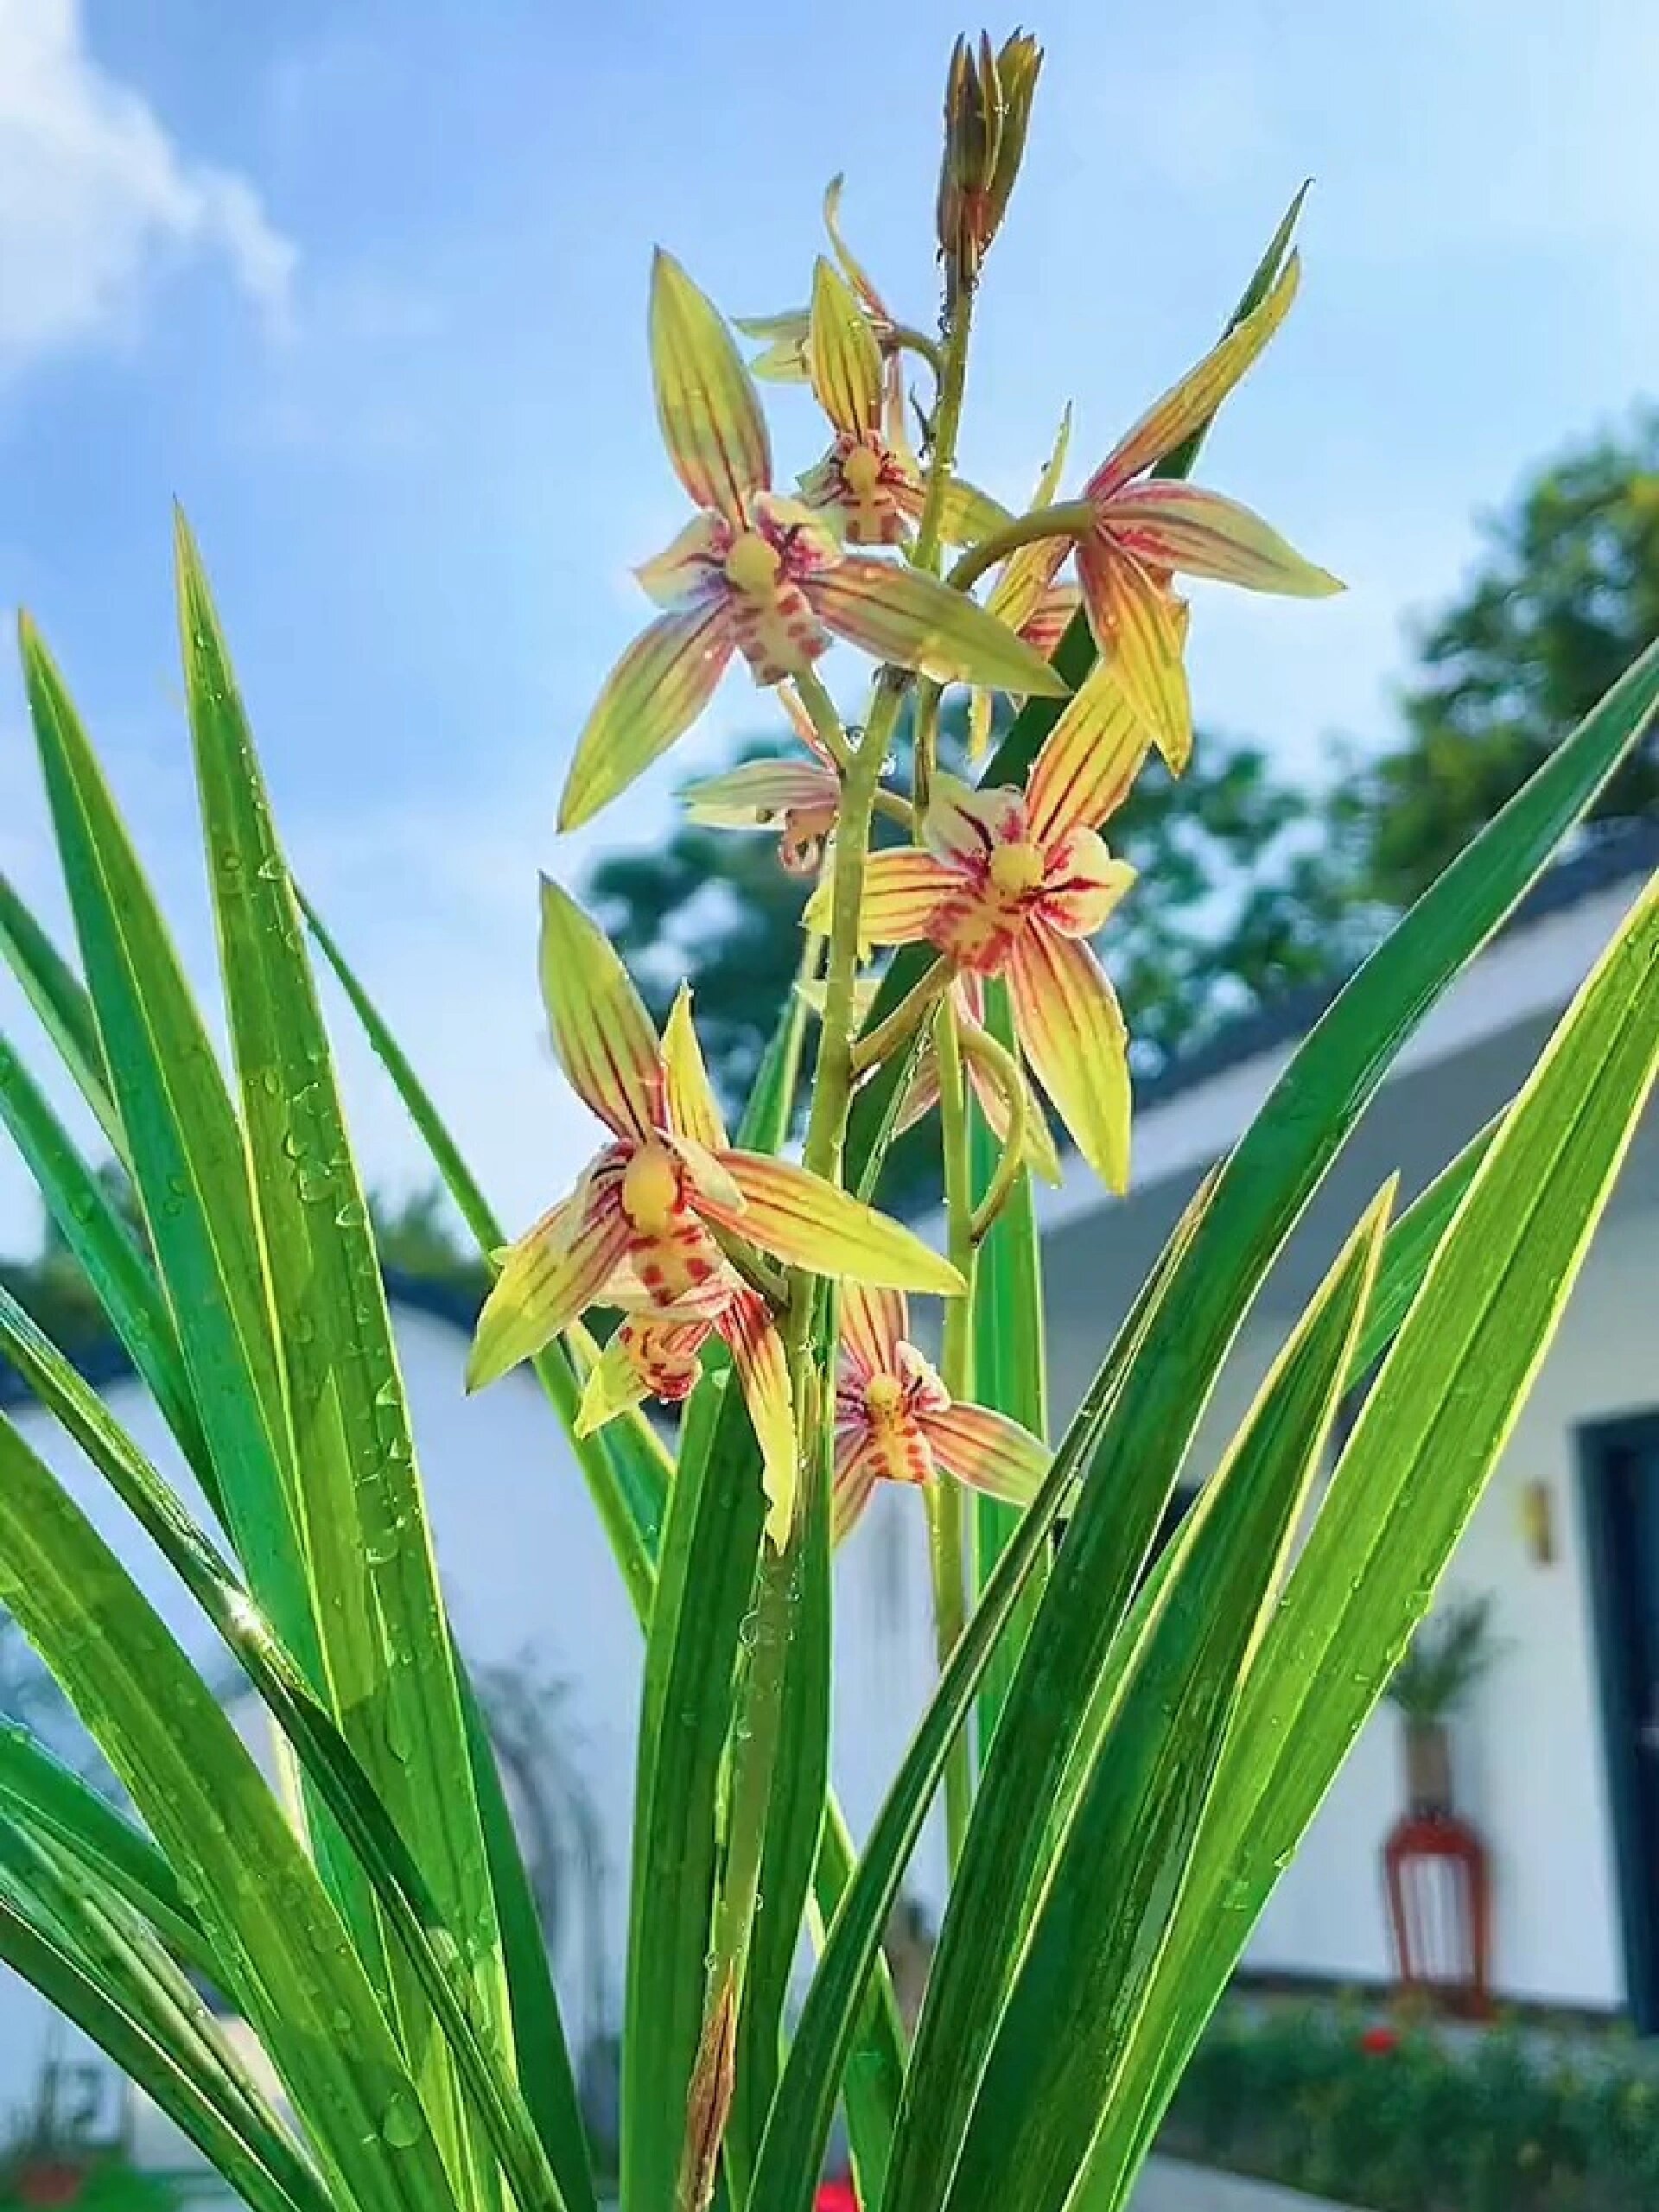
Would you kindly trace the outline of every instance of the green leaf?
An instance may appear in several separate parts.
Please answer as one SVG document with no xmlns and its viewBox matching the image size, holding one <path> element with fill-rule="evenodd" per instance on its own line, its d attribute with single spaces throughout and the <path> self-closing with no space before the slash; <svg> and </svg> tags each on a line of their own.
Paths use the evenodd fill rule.
<svg viewBox="0 0 1659 2212">
<path fill-rule="evenodd" d="M 942 1930 L 917 2039 L 894 2156 L 892 2212 L 927 2204 L 932 2178 L 951 2166 L 1023 1935 L 1028 1901 L 1041 1874 L 1042 1814 L 1059 1789 L 1073 1745 L 1221 1363 L 1267 1272 L 1406 1039 L 1515 905 L 1609 774 L 1642 735 L 1659 696 L 1659 646 L 1643 657 L 1351 980 L 1297 1051 L 1265 1107 L 1221 1168 L 1212 1197 L 1145 1348 L 1093 1440 L 1088 1478 L 987 1760 L 983 1784 Z"/>
<path fill-rule="evenodd" d="M 211 1976 L 218 1965 L 205 1943 L 199 1922 L 170 1866 L 147 1837 L 93 1789 L 15 1722 L 0 1723 L 0 1808 L 34 1834 L 53 1836 L 155 1928 L 179 1954 Z"/>
<path fill-rule="evenodd" d="M 292 2141 L 196 1991 L 149 1932 L 112 1897 L 28 1830 L 0 1821 L 0 1961 L 23 1977 L 111 2056 L 194 2141 L 253 2212 L 329 2212 L 330 2195 Z"/>
<path fill-rule="evenodd" d="M 471 1987 L 454 1947 L 404 1836 L 372 1787 L 349 1744 L 214 1547 L 99 1398 L 4 1290 L 0 1287 L 0 1337 L 20 1372 L 144 1529 L 241 1666 L 297 1755 L 309 1783 L 367 1876 L 406 1974 L 441 2027 L 472 2106 L 526 2207 L 556 2200 L 559 2191 L 531 2118 L 500 2060 L 498 2043 L 480 2031 Z M 569 2075 L 569 2059 L 556 2048 L 540 2044 L 537 2055 Z"/>
<path fill-rule="evenodd" d="M 1070 1497 L 1093 1414 L 1087 1408 L 1062 1446 L 1038 1497 L 1024 1516 L 936 1687 L 855 1868 L 837 1866 L 831 1926 L 800 2018 L 761 2147 L 750 2201 L 771 2212 L 805 2212 L 816 2185 L 844 2067 L 849 2069 L 849 2103 L 866 2079 L 859 2056 L 848 2066 L 855 2033 L 868 2021 L 868 1988 L 889 1916 L 952 1745 L 1027 1579 L 1046 1550 L 1051 1529 Z M 1160 1264 L 1125 1321 L 1093 1394 L 1105 1401 L 1116 1390 L 1208 1198 L 1207 1184 L 1195 1195 Z M 885 2159 L 874 2187 L 866 2187 L 864 2201 L 884 2202 Z M 846 1849 L 832 1822 L 826 1827 L 826 1844 Z"/>
<path fill-rule="evenodd" d="M 295 1430 L 299 1503 L 332 1702 L 352 1747 L 420 1867 L 472 1980 L 480 2018 L 505 2041 L 508 2028 L 505 1974 L 453 1657 L 382 1277 L 288 875 L 220 627 L 195 548 L 181 517 L 177 528 L 179 609 L 187 690 L 233 1055 L 238 1071 L 257 1217 Z M 423 2082 L 426 2056 L 407 2005 L 399 2004 Z"/>
<path fill-rule="evenodd" d="M 0 949 L 63 1063 L 98 1122 L 118 1160 L 127 1160 L 125 1133 L 109 1084 L 103 1047 L 91 1002 L 85 987 L 8 880 L 0 874 Z"/>
<path fill-rule="evenodd" d="M 0 1113 L 72 1255 L 162 1414 L 214 1511 L 223 1522 L 228 1516 L 197 1414 L 172 1315 L 155 1275 L 100 1180 L 84 1160 L 65 1128 L 6 1039 L 0 1036 Z"/>
<path fill-rule="evenodd" d="M 1274 1597 L 1296 1527 L 1322 1461 L 1374 1280 L 1392 1188 L 1368 1212 L 1295 1329 L 1177 1542 L 1177 1556 L 1118 1675 L 1118 1698 L 1078 1794 L 1073 1817 L 1048 1878 L 987 2063 L 954 2177 L 938 2173 L 931 2195 L 953 2209 L 993 2202 L 1012 2212 L 1058 2211 L 1100 2124 L 1117 2057 L 1141 2007 L 1189 1864 L 1221 1745 Z"/>
<path fill-rule="evenodd" d="M 0 1416 L 0 1598 L 72 1700 L 190 1893 L 237 2001 L 266 2048 L 334 2183 L 363 2212 L 442 2212 L 454 2202 L 429 2122 L 364 1969 L 284 1815 L 213 1694 L 107 1546 L 10 1423 Z"/>
<path fill-rule="evenodd" d="M 253 1220 L 241 1134 L 216 1058 L 154 898 L 58 671 L 28 617 L 21 619 L 20 637 L 29 707 L 101 1044 L 150 1238 L 175 1317 L 194 1399 L 221 1485 L 229 1530 L 257 1598 L 315 1684 L 322 1681 L 321 1659 L 290 1489 L 286 1408 L 270 1336 L 264 1271 Z"/>
<path fill-rule="evenodd" d="M 1149 2004 L 1112 2097 L 1113 2122 L 1087 2178 L 1089 2212 L 1116 2212 L 1180 2070 L 1281 1870 L 1301 1838 L 1344 1755 L 1376 1702 L 1485 1486 L 1547 1350 L 1659 1070 L 1659 878 L 1656 878 L 1557 1028 L 1527 1085 L 1489 1141 L 1344 1449 L 1249 1682 L 1216 1779 L 1186 1890 Z"/>
<path fill-rule="evenodd" d="M 642 1621 L 648 1618 L 667 1491 L 667 1464 L 663 1447 L 644 1417 L 634 1412 L 585 1437 L 575 1433 L 582 1385 L 564 1347 L 555 1343 L 531 1363 L 565 1433 L 585 1479 L 637 1613 Z M 294 891 L 308 925 L 424 1142 L 446 1187 L 486 1262 L 509 1241 L 427 1090 L 359 979 L 297 885 Z"/>
<path fill-rule="evenodd" d="M 1031 1172 L 1021 1171 L 1005 1206 L 980 1244 L 972 1283 L 973 1396 L 976 1402 L 1009 1416 L 1040 1439 L 1048 1435 L 1042 1264 L 1035 1217 Z M 982 1756 L 992 1736 L 1045 1580 L 1039 1567 L 1027 1585 L 1015 1618 L 994 1655 L 979 1700 L 977 1737 Z M 973 1501 L 977 1541 L 973 1549 L 981 1590 L 1012 1539 L 1020 1516 L 1017 1508 L 980 1496 Z M 1002 1148 L 977 1108 L 970 1115 L 973 1182 L 977 1204 L 995 1171 Z M 986 1027 L 999 1043 L 1018 1054 L 1007 986 L 998 979 L 986 986 Z"/>
<path fill-rule="evenodd" d="M 718 1859 L 719 1802 L 741 1624 L 750 1607 L 762 1532 L 764 1504 L 756 1444 L 740 1393 L 725 1388 L 706 1393 L 691 1409 L 664 1532 L 657 1593 L 648 1630 L 635 1798 L 622 2078 L 622 2197 L 632 2212 L 673 2212 L 686 2128 L 690 2091 L 699 2042 Z M 707 1444 L 690 1431 L 693 1416 L 709 1426 Z"/>
</svg>

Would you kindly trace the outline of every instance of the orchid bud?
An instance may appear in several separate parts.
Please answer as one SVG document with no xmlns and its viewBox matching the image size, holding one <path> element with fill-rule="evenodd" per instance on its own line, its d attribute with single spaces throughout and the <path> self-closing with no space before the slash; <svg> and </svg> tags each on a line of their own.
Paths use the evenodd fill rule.
<svg viewBox="0 0 1659 2212">
<path fill-rule="evenodd" d="M 1001 223 L 1024 149 L 1042 54 L 1034 38 L 1017 32 L 995 53 L 983 33 L 976 48 L 960 37 L 952 53 L 945 102 L 945 140 L 938 198 L 938 235 L 950 294 L 976 283 L 981 264 Z"/>
</svg>

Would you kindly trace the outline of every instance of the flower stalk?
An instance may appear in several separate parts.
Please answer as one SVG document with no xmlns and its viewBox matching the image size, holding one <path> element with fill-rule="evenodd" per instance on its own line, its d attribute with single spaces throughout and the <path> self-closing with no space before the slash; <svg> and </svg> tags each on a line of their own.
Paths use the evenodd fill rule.
<svg viewBox="0 0 1659 2212">
<path fill-rule="evenodd" d="M 945 994 L 934 1017 L 935 1050 L 938 1057 L 948 1253 L 968 1287 L 944 1305 L 941 1372 L 945 1389 L 958 1402 L 972 1396 L 972 1282 L 975 1258 L 973 1199 L 965 1077 L 957 1008 L 952 995 Z M 955 1484 L 935 1484 L 927 1494 L 937 1664 L 943 1672 L 965 1626 L 969 1567 L 967 1546 L 967 1521 L 962 1493 Z M 944 1776 L 948 1859 L 953 1871 L 958 1860 L 972 1808 L 972 1751 L 967 1730 L 962 1730 L 952 1745 Z"/>
</svg>

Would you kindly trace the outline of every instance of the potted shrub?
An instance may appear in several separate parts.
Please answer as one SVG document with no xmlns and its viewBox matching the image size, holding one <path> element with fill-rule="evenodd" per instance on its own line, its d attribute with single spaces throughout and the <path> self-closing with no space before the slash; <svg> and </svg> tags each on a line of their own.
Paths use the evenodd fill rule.
<svg viewBox="0 0 1659 2212">
<path fill-rule="evenodd" d="M 1405 1792 L 1408 1813 L 1415 1818 L 1445 1818 L 1455 1811 L 1450 1723 L 1489 1671 L 1500 1649 L 1491 1633 L 1492 1599 L 1485 1593 L 1451 1600 L 1427 1621 L 1413 1638 L 1385 1693 L 1402 1720 Z"/>
</svg>

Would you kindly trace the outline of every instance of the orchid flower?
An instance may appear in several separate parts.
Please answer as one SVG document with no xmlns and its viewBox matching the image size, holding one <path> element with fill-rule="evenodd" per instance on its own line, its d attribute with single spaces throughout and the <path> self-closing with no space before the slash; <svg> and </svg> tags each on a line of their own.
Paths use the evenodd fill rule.
<svg viewBox="0 0 1659 2212">
<path fill-rule="evenodd" d="M 764 1300 L 757 1304 L 721 1240 L 724 1237 L 798 1268 L 889 1287 L 960 1294 L 958 1273 L 908 1230 L 796 1165 L 731 1147 L 712 1093 L 683 990 L 661 1039 L 613 946 L 566 893 L 543 880 L 540 976 L 555 1052 L 572 1086 L 611 1135 L 569 1195 L 505 1254 L 500 1274 L 481 1312 L 468 1369 L 468 1388 L 480 1388 L 540 1350 L 595 1302 L 635 1303 L 664 1329 L 706 1322 L 728 1342 L 760 1443 L 774 1530 L 787 1528 L 795 1481 L 794 1431 L 781 1344 Z M 649 1379 L 652 1358 L 683 1376 L 685 1338 L 654 1336 L 642 1327 L 628 1337 Z"/>
<path fill-rule="evenodd" d="M 1051 659 L 1081 601 L 1081 588 L 1073 583 L 1055 581 L 1055 572 L 1065 554 L 1063 549 L 1057 556 L 1052 540 L 1018 547 L 1002 564 L 986 601 L 986 607 L 1046 659 Z M 1055 442 L 1032 495 L 1031 508 L 1039 511 L 1054 502 L 1064 472 L 1071 431 L 1071 411 L 1069 403 L 1063 413 Z M 975 690 L 969 702 L 968 742 L 969 759 L 982 760 L 989 747 L 994 700 L 988 690 Z"/>
<path fill-rule="evenodd" d="M 778 382 L 803 382 L 808 380 L 810 308 L 804 308 L 773 316 L 735 319 L 735 327 L 746 336 L 766 342 L 766 350 L 751 362 L 752 372 L 758 378 Z M 840 272 L 857 298 L 884 357 L 896 352 L 898 345 L 898 325 L 870 277 L 846 244 L 840 226 L 840 206 L 845 179 L 838 174 L 827 187 L 823 202 L 823 221 Z"/>
<path fill-rule="evenodd" d="M 811 510 L 773 493 L 771 445 L 757 394 L 724 321 L 675 260 L 659 250 L 652 270 L 651 346 L 659 422 L 672 466 L 700 512 L 662 554 L 636 572 L 646 594 L 666 610 L 639 635 L 612 672 L 577 741 L 561 804 L 560 827 L 576 828 L 620 794 L 697 718 L 734 655 L 741 652 L 762 687 L 807 671 L 836 634 L 887 662 L 937 680 L 1058 696 L 1066 689 L 1036 654 L 970 598 L 911 568 L 846 552 Z"/>
<path fill-rule="evenodd" d="M 784 686 L 779 694 L 793 728 L 811 759 L 768 758 L 745 762 L 728 772 L 687 785 L 681 795 L 690 821 L 703 826 L 728 830 L 766 829 L 779 832 L 780 864 L 791 874 L 810 874 L 818 868 L 839 814 L 842 790 L 840 774 L 791 688 Z"/>
<path fill-rule="evenodd" d="M 1183 658 L 1184 607 L 1170 587 L 1173 573 L 1211 578 L 1260 591 L 1303 597 L 1325 596 L 1344 588 L 1336 576 L 1306 561 L 1254 512 L 1230 499 L 1175 479 L 1151 480 L 1147 473 L 1203 427 L 1255 360 L 1287 315 L 1299 284 L 1299 259 L 1293 254 L 1269 296 L 1139 420 L 1086 483 L 1083 497 L 1093 511 L 1093 527 L 1077 544 L 1078 575 L 1092 630 L 1173 772 L 1180 773 L 1191 754 L 1192 711 Z M 1051 577 L 1065 556 L 1050 544 L 1046 572 Z"/>
<path fill-rule="evenodd" d="M 830 453 L 798 480 L 803 502 L 826 518 L 849 544 L 896 546 L 908 542 L 927 502 L 925 476 L 906 435 L 903 370 L 895 355 L 884 371 L 876 336 L 853 293 L 829 262 L 820 258 L 815 270 L 807 362 L 811 390 L 836 434 Z M 944 495 L 942 533 L 947 543 L 957 543 L 989 536 L 1012 519 L 998 503 L 953 476 Z"/>
<path fill-rule="evenodd" d="M 1014 1421 L 988 1408 L 953 1402 L 935 1370 L 908 1338 L 907 1301 L 898 1293 L 849 1286 L 841 1295 L 841 1344 L 836 1405 L 835 1467 L 831 1508 L 833 1536 L 837 1542 L 851 1529 L 881 1478 L 924 1485 L 944 1476 L 1016 1506 L 1030 1503 L 1049 1465 L 1050 1454 L 1041 1441 Z"/>
<path fill-rule="evenodd" d="M 867 864 L 859 935 L 870 946 L 927 940 L 960 972 L 1005 976 L 1022 1052 L 1090 1166 L 1114 1191 L 1128 1183 L 1130 1107 L 1127 1032 L 1117 999 L 1085 939 L 1096 933 L 1134 880 L 1135 869 L 1110 855 L 1096 828 L 1125 798 L 1150 743 L 1143 723 L 1107 664 L 1098 670 L 1065 709 L 1034 762 L 1027 790 L 975 789 L 940 776 L 924 828 L 927 848 L 878 852 Z M 805 908 L 804 925 L 822 929 L 827 914 L 828 887 L 821 886 Z"/>
</svg>

